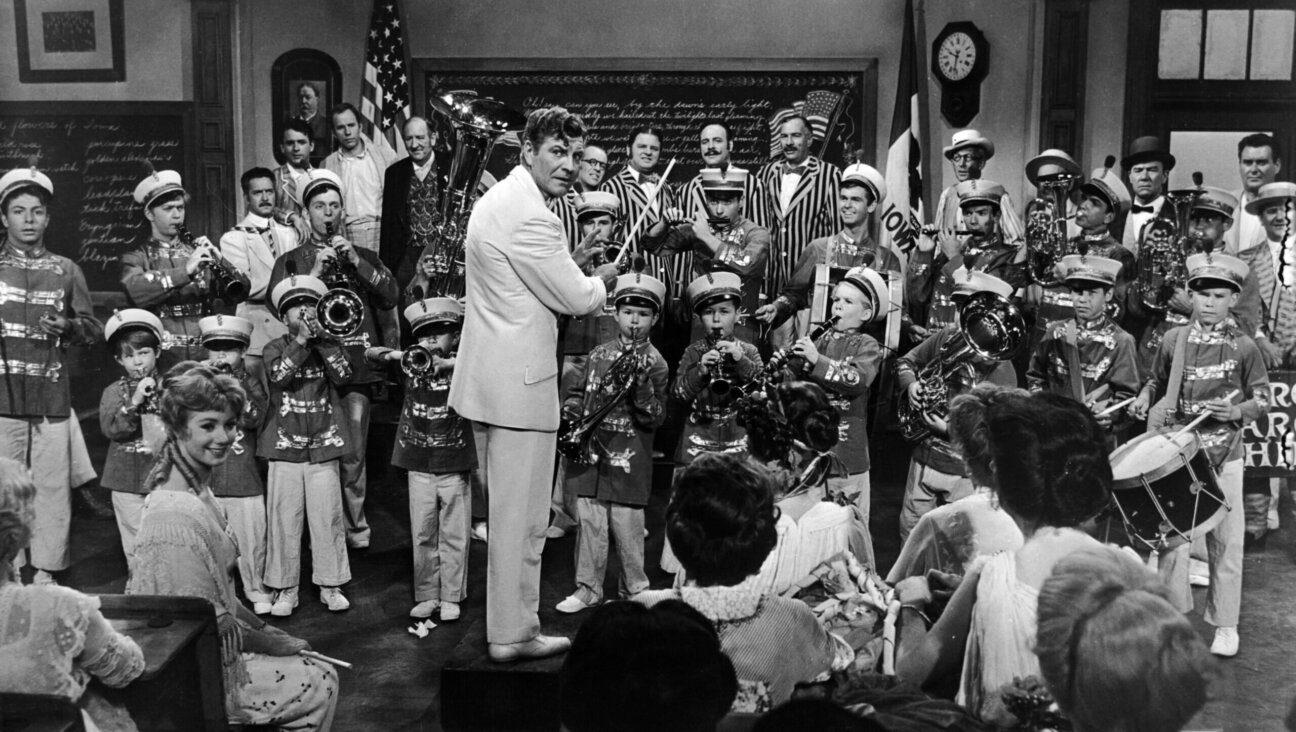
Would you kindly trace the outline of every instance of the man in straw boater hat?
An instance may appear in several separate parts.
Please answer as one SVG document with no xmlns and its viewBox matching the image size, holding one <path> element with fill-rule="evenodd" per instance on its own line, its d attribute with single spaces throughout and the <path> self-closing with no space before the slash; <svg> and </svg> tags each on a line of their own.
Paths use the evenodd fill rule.
<svg viewBox="0 0 1296 732">
<path fill-rule="evenodd" d="M 52 573 L 69 567 L 68 541 L 71 516 L 70 488 L 93 478 L 80 429 L 72 413 L 66 346 L 88 344 L 98 340 L 102 326 L 94 317 L 91 299 L 84 275 L 76 262 L 47 250 L 44 237 L 50 220 L 49 205 L 55 192 L 50 178 L 32 165 L 12 170 L 0 177 L 0 212 L 3 216 L 5 239 L 0 245 L 0 286 L 8 295 L 0 300 L 0 319 L 4 325 L 0 343 L 0 456 L 17 460 L 30 468 L 36 484 L 35 515 L 29 561 L 36 569 L 34 582 L 53 583 Z"/>
<path fill-rule="evenodd" d="M 1192 308 L 1189 324 L 1168 330 L 1156 354 L 1149 379 L 1129 409 L 1134 418 L 1148 418 L 1149 429 L 1187 424 L 1203 414 L 1209 417 L 1196 428 L 1196 434 L 1218 477 L 1218 485 L 1229 508 L 1220 524 L 1207 534 L 1209 579 L 1204 620 L 1217 628 L 1210 652 L 1227 658 L 1238 652 L 1245 526 L 1242 489 L 1244 464 L 1240 430 L 1270 409 L 1269 380 L 1254 340 L 1230 318 L 1230 307 L 1236 303 L 1248 276 L 1248 267 L 1238 258 L 1208 251 L 1189 256 L 1186 263 Z M 1189 542 L 1164 552 L 1158 569 L 1170 587 L 1177 608 L 1187 613 L 1194 605 L 1189 587 Z M 1208 191 L 1205 195 L 1232 196 Z"/>
</svg>

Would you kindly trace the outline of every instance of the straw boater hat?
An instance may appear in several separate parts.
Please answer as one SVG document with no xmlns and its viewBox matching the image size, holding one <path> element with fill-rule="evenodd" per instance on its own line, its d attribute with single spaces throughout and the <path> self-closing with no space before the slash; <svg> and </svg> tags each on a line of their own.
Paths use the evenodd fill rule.
<svg viewBox="0 0 1296 732">
<path fill-rule="evenodd" d="M 664 283 L 660 280 L 651 276 L 640 273 L 627 273 L 617 278 L 613 296 L 614 306 L 619 306 L 623 303 L 633 305 L 649 307 L 655 312 L 660 312 L 666 295 L 666 289 Z"/>
<path fill-rule="evenodd" d="M 150 331 L 161 342 L 163 338 L 163 326 L 158 316 L 146 310 L 137 308 L 128 308 L 115 311 L 105 324 L 104 331 L 104 339 L 111 344 L 115 335 L 137 329 L 144 329 Z"/>
<path fill-rule="evenodd" d="M 315 277 L 308 275 L 293 275 L 281 281 L 274 289 L 271 296 L 271 301 L 275 311 L 283 317 L 287 308 L 293 305 L 299 300 L 306 299 L 316 303 L 324 296 L 328 289 L 324 282 Z"/>
<path fill-rule="evenodd" d="M 999 183 L 984 179 L 969 179 L 958 184 L 954 189 L 961 209 L 969 206 L 987 204 L 999 207 L 1002 199 L 1006 192 L 1004 187 Z"/>
<path fill-rule="evenodd" d="M 1059 149 L 1048 149 L 1028 161 L 1025 169 L 1028 179 L 1034 186 L 1038 187 L 1041 178 L 1065 174 L 1077 177 L 1081 175 L 1081 166 L 1067 153 Z"/>
<path fill-rule="evenodd" d="M 1296 200 L 1296 183 L 1288 182 L 1273 182 L 1262 186 L 1257 193 L 1257 197 L 1245 205 L 1245 210 L 1252 215 L 1258 215 L 1269 206 L 1287 201 Z"/>
<path fill-rule="evenodd" d="M 52 182 L 48 176 L 40 172 L 33 166 L 17 168 L 6 173 L 0 177 L 0 201 L 3 201 L 16 191 L 27 186 L 34 186 L 43 189 L 51 196 L 53 195 L 53 187 Z"/>
<path fill-rule="evenodd" d="M 1121 161 L 1121 167 L 1127 171 L 1137 164 L 1152 161 L 1161 161 L 1167 173 L 1175 167 L 1176 159 L 1162 145 L 1158 137 L 1152 136 L 1144 136 L 1136 139 L 1131 143 L 1128 153 Z"/>
<path fill-rule="evenodd" d="M 184 192 L 180 174 L 172 169 L 153 172 L 142 180 L 136 187 L 133 195 L 136 202 L 146 209 L 150 208 L 157 199 L 163 196 L 176 191 Z"/>
<path fill-rule="evenodd" d="M 615 221 L 620 215 L 620 202 L 618 197 L 611 192 L 599 191 L 590 191 L 576 197 L 576 210 L 578 220 L 589 216 L 610 215 Z"/>
<path fill-rule="evenodd" d="M 728 299 L 738 305 L 742 301 L 741 278 L 737 274 L 730 272 L 710 272 L 697 278 L 690 283 L 686 291 L 686 297 L 695 313 L 714 303 Z"/>
<path fill-rule="evenodd" d="M 1223 286 L 1240 293 L 1249 273 L 1249 266 L 1240 259 L 1229 255 L 1212 252 L 1193 254 L 1187 258 L 1186 265 L 1188 272 L 1188 286 L 1193 289 Z"/>
<path fill-rule="evenodd" d="M 1216 187 L 1202 186 L 1192 204 L 1192 210 L 1202 210 L 1218 213 L 1232 220 L 1238 204 L 1238 200 L 1232 193 Z"/>
<path fill-rule="evenodd" d="M 245 347 L 250 343 L 253 325 L 250 321 L 240 317 L 218 314 L 205 317 L 199 320 L 200 337 L 201 344 L 206 348 L 211 344 L 228 341 L 238 343 Z"/>
<path fill-rule="evenodd" d="M 1114 286 L 1122 266 L 1121 261 L 1094 255 L 1069 254 L 1061 258 L 1054 268 L 1058 279 L 1069 286 L 1098 285 L 1109 287 Z"/>
<path fill-rule="evenodd" d="M 412 334 L 416 337 L 420 337 L 420 331 L 436 324 L 458 324 L 462 323 L 463 311 L 462 306 L 457 299 L 446 297 L 435 297 L 421 300 L 410 305 L 404 310 L 404 316 L 410 325 Z"/>
<path fill-rule="evenodd" d="M 843 170 L 841 180 L 843 184 L 849 181 L 858 181 L 871 191 L 874 202 L 880 206 L 887 194 L 887 186 L 883 176 L 877 169 L 865 164 L 857 163 L 849 166 Z"/>
<path fill-rule="evenodd" d="M 841 282 L 850 284 L 865 294 L 870 300 L 873 315 L 865 322 L 874 322 L 883 318 L 889 312 L 890 304 L 890 293 L 886 282 L 878 272 L 871 268 L 863 266 L 857 266 L 849 269 L 842 278 Z"/>
<path fill-rule="evenodd" d="M 951 159 L 958 150 L 970 147 L 980 147 L 984 152 L 987 160 L 993 157 L 995 150 L 993 143 L 974 129 L 967 129 L 953 133 L 951 145 L 944 148 L 943 153 L 947 159 Z"/>
</svg>

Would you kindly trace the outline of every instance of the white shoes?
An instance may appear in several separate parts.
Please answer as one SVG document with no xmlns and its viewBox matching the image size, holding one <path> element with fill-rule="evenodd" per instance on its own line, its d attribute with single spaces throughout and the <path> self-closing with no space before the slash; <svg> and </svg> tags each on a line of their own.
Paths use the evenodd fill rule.
<svg viewBox="0 0 1296 732">
<path fill-rule="evenodd" d="M 349 609 L 350 603 L 338 587 L 320 587 L 320 600 L 331 612 L 340 612 Z"/>
<path fill-rule="evenodd" d="M 442 602 L 440 613 L 440 618 L 442 622 L 451 622 L 459 619 L 461 614 L 459 604 L 454 602 Z"/>
<path fill-rule="evenodd" d="M 410 617 L 416 619 L 428 619 L 434 614 L 440 605 L 439 601 L 435 600 L 428 600 L 417 603 L 409 612 Z"/>
<path fill-rule="evenodd" d="M 298 589 L 295 587 L 290 589 L 280 590 L 276 594 L 270 610 L 270 614 L 277 617 L 289 617 L 298 605 L 299 601 L 298 596 Z"/>
<path fill-rule="evenodd" d="M 1215 632 L 1214 638 L 1209 651 L 1216 656 L 1227 657 L 1233 657 L 1238 653 L 1239 647 L 1239 637 L 1236 625 L 1229 627 L 1218 627 Z"/>
<path fill-rule="evenodd" d="M 39 569 L 35 571 L 31 584 L 34 585 L 52 585 L 56 586 L 59 584 L 55 578 L 47 571 Z"/>
<path fill-rule="evenodd" d="M 556 605 L 555 609 L 560 612 L 566 614 L 573 614 L 596 606 L 599 603 L 587 603 L 579 597 L 575 595 L 571 595 Z"/>
</svg>

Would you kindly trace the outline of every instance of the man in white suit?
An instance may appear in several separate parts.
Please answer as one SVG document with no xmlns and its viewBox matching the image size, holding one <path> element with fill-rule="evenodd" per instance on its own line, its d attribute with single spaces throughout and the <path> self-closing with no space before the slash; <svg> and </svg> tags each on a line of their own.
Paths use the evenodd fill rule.
<svg viewBox="0 0 1296 732">
<path fill-rule="evenodd" d="M 557 337 L 557 315 L 584 316 L 600 310 L 615 281 L 616 267 L 608 263 L 586 276 L 581 269 L 595 251 L 581 246 L 571 253 L 559 218 L 547 208 L 547 202 L 565 195 L 576 178 L 586 132 L 583 122 L 560 107 L 532 111 L 524 134 L 521 164 L 477 201 L 469 220 L 466 243 L 466 303 L 463 335 L 448 402 L 461 416 L 476 421 L 476 438 L 484 441 L 486 479 L 490 484 L 487 598 L 487 638 L 492 661 L 503 662 L 556 655 L 571 647 L 568 638 L 541 636 L 538 617 L 540 562 L 545 536 L 559 416 Z"/>
</svg>

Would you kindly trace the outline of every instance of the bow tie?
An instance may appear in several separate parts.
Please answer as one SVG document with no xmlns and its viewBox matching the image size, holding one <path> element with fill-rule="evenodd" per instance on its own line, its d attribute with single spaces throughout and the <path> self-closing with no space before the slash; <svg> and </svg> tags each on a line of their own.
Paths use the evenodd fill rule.
<svg viewBox="0 0 1296 732">
<path fill-rule="evenodd" d="M 798 166 L 784 165 L 783 175 L 804 175 L 808 166 L 804 164 Z"/>
<path fill-rule="evenodd" d="M 1131 213 L 1154 213 L 1154 209 L 1151 205 L 1145 206 L 1143 205 L 1133 204 L 1131 208 Z"/>
<path fill-rule="evenodd" d="M 268 233 L 272 230 L 268 227 L 253 227 L 257 233 L 263 235 Z"/>
<path fill-rule="evenodd" d="M 650 184 L 655 185 L 659 183 L 660 179 L 660 175 L 656 173 L 644 173 L 640 175 L 640 184 Z"/>
</svg>

